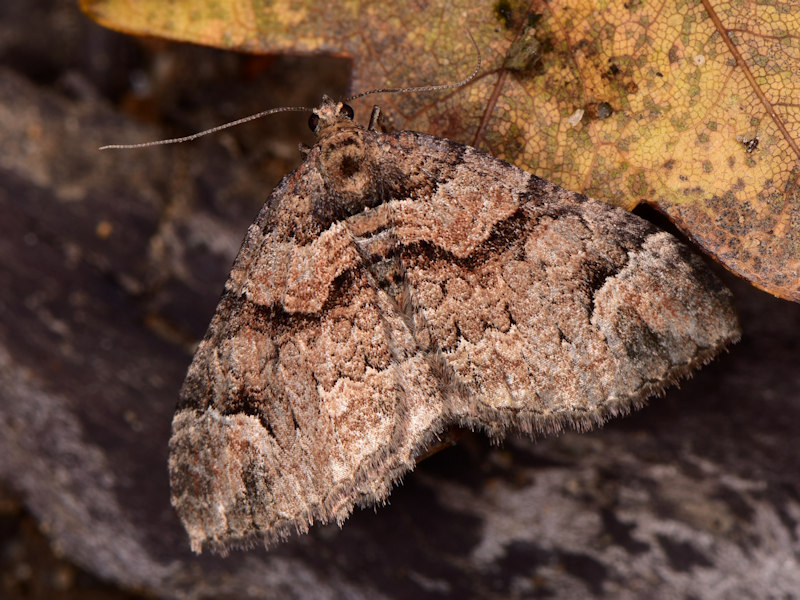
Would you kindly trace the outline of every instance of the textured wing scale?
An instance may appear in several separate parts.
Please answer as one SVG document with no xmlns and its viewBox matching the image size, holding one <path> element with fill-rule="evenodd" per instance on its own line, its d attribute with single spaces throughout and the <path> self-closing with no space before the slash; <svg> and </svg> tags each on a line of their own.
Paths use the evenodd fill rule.
<svg viewBox="0 0 800 600">
<path fill-rule="evenodd" d="M 365 173 L 380 184 L 370 187 L 369 209 L 335 220 L 318 199 L 338 196 L 317 145 L 302 167 L 282 181 L 248 233 L 215 316 L 190 368 L 173 424 L 170 460 L 173 501 L 198 552 L 206 544 L 219 551 L 260 539 L 268 544 L 318 522 L 343 521 L 357 504 L 379 503 L 444 427 L 453 424 L 482 429 L 498 437 L 510 429 L 533 433 L 553 433 L 566 426 L 587 429 L 613 414 L 628 411 L 707 360 L 739 336 L 729 293 L 684 246 L 639 218 L 558 187 L 475 150 L 442 139 L 406 132 L 390 135 L 357 129 L 355 134 L 371 158 Z"/>
</svg>

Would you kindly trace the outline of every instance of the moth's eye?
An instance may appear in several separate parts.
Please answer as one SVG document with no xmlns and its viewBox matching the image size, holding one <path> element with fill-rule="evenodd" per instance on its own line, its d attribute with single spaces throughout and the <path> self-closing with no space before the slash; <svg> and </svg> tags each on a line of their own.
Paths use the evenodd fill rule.
<svg viewBox="0 0 800 600">
<path fill-rule="evenodd" d="M 349 119 L 353 119 L 354 117 L 354 112 L 353 108 L 349 105 L 343 103 L 340 112 L 340 114 L 344 116 Z"/>
<path fill-rule="evenodd" d="M 316 132 L 319 124 L 319 116 L 316 114 L 312 113 L 308 121 L 309 128 L 310 128 L 312 132 Z"/>
</svg>

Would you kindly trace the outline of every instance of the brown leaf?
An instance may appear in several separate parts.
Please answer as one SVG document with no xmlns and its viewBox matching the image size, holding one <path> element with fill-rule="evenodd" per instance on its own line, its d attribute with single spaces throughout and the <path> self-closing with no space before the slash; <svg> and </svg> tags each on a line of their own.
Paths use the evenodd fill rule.
<svg viewBox="0 0 800 600">
<path fill-rule="evenodd" d="M 485 61 L 480 76 L 467 87 L 452 93 L 385 96 L 379 100 L 397 127 L 424 131 L 475 145 L 556 183 L 630 209 L 644 201 L 659 208 L 711 255 L 756 286 L 787 299 L 800 301 L 800 109 L 795 99 L 800 93 L 800 36 L 800 7 L 792 0 L 763 4 L 748 0 L 738 3 L 702 0 L 677 5 L 614 0 L 598 10 L 596 2 L 573 0 L 532 1 L 508 0 L 462 2 L 457 6 L 435 2 L 396 7 L 383 2 L 301 2 L 248 0 L 166 3 L 156 0 L 81 0 L 82 8 L 97 21 L 115 29 L 251 52 L 333 53 L 354 57 L 354 90 L 448 82 L 467 74 L 475 59 L 464 28 L 476 37 Z"/>
</svg>

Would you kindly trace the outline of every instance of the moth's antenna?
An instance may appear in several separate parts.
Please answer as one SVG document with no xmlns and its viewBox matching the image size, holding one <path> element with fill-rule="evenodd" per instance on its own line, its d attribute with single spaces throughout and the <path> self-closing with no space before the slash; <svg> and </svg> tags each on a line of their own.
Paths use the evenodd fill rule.
<svg viewBox="0 0 800 600">
<path fill-rule="evenodd" d="M 142 143 L 130 144 L 117 144 L 101 146 L 98 150 L 121 149 L 132 149 L 181 143 L 189 141 L 261 118 L 265 116 L 281 112 L 312 112 L 314 108 L 304 107 L 279 107 L 267 110 L 187 136 Z M 481 63 L 481 56 L 479 47 L 471 33 L 466 31 L 477 53 L 476 67 L 468 77 L 458 82 L 447 84 L 427 86 L 398 88 L 384 88 L 365 91 L 349 97 L 343 101 L 349 101 L 369 95 L 383 93 L 401 93 L 437 91 L 461 87 L 474 80 L 480 71 Z"/>
<path fill-rule="evenodd" d="M 343 103 L 374 94 L 391 93 L 401 93 L 424 92 L 436 91 L 457 88 L 466 85 L 476 78 L 481 68 L 481 56 L 480 49 L 471 32 L 466 31 L 475 49 L 477 56 L 476 66 L 470 75 L 464 79 L 454 83 L 438 85 L 398 88 L 383 88 L 364 91 L 344 99 Z"/>
<path fill-rule="evenodd" d="M 142 143 L 132 144 L 118 144 L 102 146 L 98 150 L 117 149 L 127 149 L 142 148 L 160 145 L 175 144 L 189 141 L 232 127 L 272 114 L 282 112 L 310 112 L 314 109 L 305 107 L 279 107 L 260 112 L 243 118 L 196 133 L 187 136 Z"/>
</svg>

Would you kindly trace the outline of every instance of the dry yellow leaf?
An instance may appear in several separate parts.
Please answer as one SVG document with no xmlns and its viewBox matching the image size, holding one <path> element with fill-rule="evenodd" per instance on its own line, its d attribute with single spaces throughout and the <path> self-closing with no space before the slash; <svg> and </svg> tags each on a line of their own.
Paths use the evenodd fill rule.
<svg viewBox="0 0 800 600">
<path fill-rule="evenodd" d="M 464 30 L 473 33 L 485 55 L 482 73 L 471 85 L 450 94 L 390 96 L 380 100 L 396 126 L 424 131 L 469 143 L 566 187 L 630 209 L 642 201 L 658 207 L 703 248 L 735 272 L 775 295 L 800 302 L 800 4 L 795 0 L 689 0 L 674 2 L 560 0 L 523 2 L 516 0 L 435 1 L 415 4 L 336 0 L 321 3 L 280 0 L 194 0 L 171 4 L 159 0 L 81 0 L 84 10 L 102 24 L 126 31 L 251 52 L 323 52 L 354 57 L 354 89 L 448 82 L 468 73 L 476 58 Z"/>
</svg>

